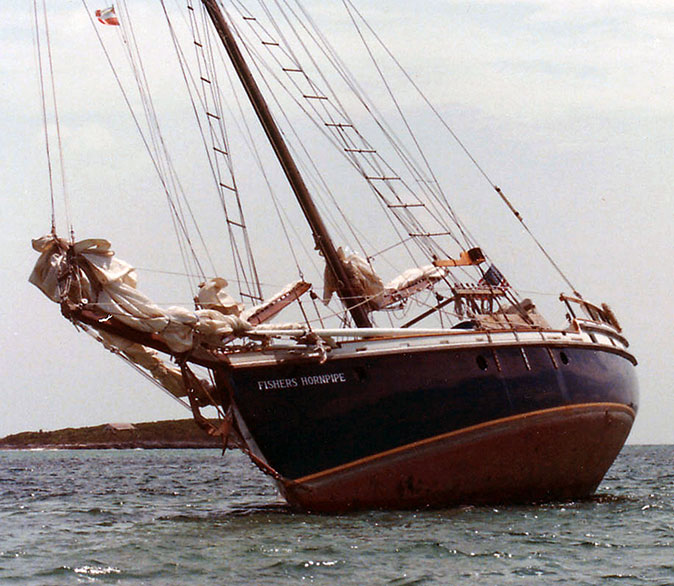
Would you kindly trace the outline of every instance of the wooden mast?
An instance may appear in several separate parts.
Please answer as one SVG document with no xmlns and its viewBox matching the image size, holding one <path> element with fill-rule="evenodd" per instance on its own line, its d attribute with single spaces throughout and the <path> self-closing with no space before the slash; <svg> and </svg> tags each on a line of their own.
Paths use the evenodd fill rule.
<svg viewBox="0 0 674 586">
<path fill-rule="evenodd" d="M 358 327 L 372 327 L 361 295 L 357 293 L 346 269 L 340 258 L 302 177 L 291 155 L 283 137 L 251 72 L 241 53 L 234 36 L 218 5 L 216 0 L 201 0 L 207 11 L 224 46 L 240 80 L 272 146 L 312 231 L 317 248 L 322 252 L 328 268 L 334 276 L 337 283 L 337 293 Z"/>
</svg>

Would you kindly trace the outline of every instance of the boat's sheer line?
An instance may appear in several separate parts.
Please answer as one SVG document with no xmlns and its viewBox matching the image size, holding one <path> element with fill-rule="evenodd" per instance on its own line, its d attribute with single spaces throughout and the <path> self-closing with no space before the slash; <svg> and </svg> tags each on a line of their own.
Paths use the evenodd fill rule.
<svg viewBox="0 0 674 586">
<path fill-rule="evenodd" d="M 338 312 L 318 311 L 317 296 L 308 282 L 291 282 L 264 303 L 242 312 L 218 280 L 199 292 L 193 309 L 159 306 L 139 290 L 132 266 L 117 258 L 106 239 L 87 239 L 70 242 L 55 235 L 55 192 L 51 175 L 52 233 L 32 241 L 40 255 L 29 280 L 60 308 L 62 315 L 191 411 L 195 423 L 210 435 L 222 438 L 222 448 L 240 448 L 262 472 L 274 479 L 291 508 L 302 511 L 339 513 L 359 508 L 442 507 L 479 502 L 583 498 L 593 493 L 627 438 L 638 409 L 638 383 L 626 361 L 638 365 L 613 311 L 605 304 L 598 305 L 570 295 L 558 296 L 568 309 L 566 329 L 552 328 L 530 303 L 518 305 L 515 292 L 498 271 L 485 274 L 479 249 L 463 249 L 456 261 L 434 257 L 470 236 L 443 206 L 440 184 L 425 182 L 417 195 L 431 198 L 424 209 L 395 209 L 393 202 L 407 202 L 408 179 L 427 176 L 403 145 L 397 151 L 397 118 L 379 127 L 391 144 L 381 151 L 397 163 L 401 156 L 407 178 L 366 176 L 373 170 L 386 176 L 389 164 L 380 156 L 343 154 L 366 180 L 398 236 L 438 208 L 449 232 L 418 229 L 399 245 L 416 256 L 433 254 L 433 265 L 412 268 L 386 285 L 356 256 L 347 257 L 342 263 L 317 212 L 239 50 L 219 7 L 225 0 L 181 0 L 201 5 L 202 26 L 208 12 L 282 165 L 329 267 L 326 287 Z M 177 172 L 181 161 L 171 159 L 161 129 L 124 0 L 119 0 L 123 25 L 116 30 L 138 88 L 138 98 L 125 70 L 112 70 L 163 187 L 188 280 L 203 271 L 190 236 L 198 226 Z M 241 295 L 253 259 L 229 148 L 220 89 L 196 83 L 186 64 L 183 75 L 196 114 L 198 99 L 205 108 L 200 131 L 217 184 L 230 172 L 236 203 L 218 186 Z M 319 187 L 323 205 L 352 186 L 336 167 L 322 174 L 302 142 L 296 152 L 306 151 L 308 176 Z M 324 120 L 341 120 L 341 102 L 320 91 L 301 102 L 315 125 Z M 196 50 L 200 80 L 217 83 L 215 59 L 220 44 L 202 28 L 202 50 Z M 51 89 L 45 88 L 44 55 L 38 55 L 45 127 L 58 114 L 50 48 L 49 58 Z M 288 123 L 299 118 L 283 91 L 292 91 L 271 74 L 260 81 L 278 90 L 271 105 L 290 104 L 278 117 Z M 400 326 L 376 327 L 366 313 L 379 307 L 390 310 L 385 315 L 392 325 L 420 307 L 431 308 Z M 313 41 L 328 55 L 333 51 L 320 34 L 303 44 L 304 31 L 290 27 L 305 52 L 314 52 Z M 561 270 L 533 235 L 507 197 L 492 183 L 494 189 L 567 283 Z M 290 230 L 297 231 L 270 185 L 271 197 L 291 248 Z M 305 320 L 297 323 L 272 322 L 273 316 L 292 303 Z M 334 129 L 331 140 L 340 146 L 360 144 L 361 134 Z M 287 19 L 302 0 L 265 0 L 263 6 L 275 6 Z M 279 236 L 266 223 L 272 210 L 263 209 L 255 226 L 271 241 Z M 66 186 L 60 135 L 44 130 L 48 149 L 58 142 L 64 194 Z M 462 286 L 449 268 L 458 262 L 457 274 L 482 274 L 483 280 Z M 242 116 L 254 156 L 264 170 L 247 118 Z M 113 7 L 97 13 L 102 23 L 117 24 Z M 306 293 L 317 312 L 320 328 L 305 313 Z M 382 258 L 405 255 L 392 246 L 381 251 Z M 413 112 L 390 96 L 411 135 L 403 110 Z M 242 45 L 246 57 L 259 56 L 257 45 Z M 494 461 L 478 474 L 472 460 Z M 272 68 L 269 61 L 259 60 L 255 74 Z M 432 314 L 432 326 L 409 328 Z M 464 318 L 445 328 L 444 316 Z M 337 174 L 333 193 L 324 179 Z M 516 303 L 505 311 L 497 311 L 508 299 Z M 119 81 L 129 85 L 132 106 Z M 226 67 L 228 81 L 234 87 L 234 72 Z M 329 441 L 341 431 L 347 442 Z M 223 158 L 207 149 L 221 145 Z M 342 63 L 335 53 L 334 68 L 342 71 Z M 217 412 L 218 424 L 203 415 Z M 311 89 L 319 89 L 300 68 Z M 393 424 L 380 425 L 383 412 Z M 326 328 L 321 313 L 333 321 Z M 341 0 L 348 11 L 353 0 Z M 315 139 L 308 122 L 302 126 Z M 33 0 L 38 28 L 37 1 Z"/>
</svg>

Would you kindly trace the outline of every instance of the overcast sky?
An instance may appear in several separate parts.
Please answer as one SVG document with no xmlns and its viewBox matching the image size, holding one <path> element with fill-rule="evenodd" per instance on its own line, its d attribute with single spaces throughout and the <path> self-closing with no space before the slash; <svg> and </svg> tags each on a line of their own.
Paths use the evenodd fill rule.
<svg viewBox="0 0 674 586">
<path fill-rule="evenodd" d="M 439 1 L 370 0 L 356 3 L 433 100 L 496 183 L 507 192 L 529 224 L 586 297 L 611 304 L 639 361 L 641 405 L 630 443 L 674 443 L 674 367 L 672 362 L 674 319 L 674 262 L 672 221 L 674 217 L 674 7 L 673 1 Z M 0 291 L 1 394 L 0 437 L 17 431 L 93 425 L 113 421 L 140 421 L 189 416 L 188 412 L 64 320 L 55 306 L 26 281 L 36 258 L 29 241 L 49 231 L 49 206 L 29 2 L 5 6 L 2 21 L 0 151 L 1 228 Z M 106 94 L 95 93 L 84 83 L 106 67 L 84 19 L 72 16 L 81 10 L 81 1 L 55 0 L 54 37 L 70 38 L 62 73 L 68 79 L 58 99 L 75 105 L 80 118 L 64 116 L 64 135 L 78 138 L 77 147 L 69 151 L 73 218 L 78 235 L 109 237 L 124 259 L 141 266 L 162 252 L 152 242 L 157 235 L 126 228 L 112 204 L 121 202 L 131 215 L 149 213 L 137 197 L 146 185 L 136 174 L 135 161 L 145 155 L 137 143 L 120 144 L 118 112 L 108 109 Z M 335 9 L 327 0 L 306 1 L 309 8 L 329 14 Z M 122 173 L 111 155 L 123 152 Z M 334 26 L 332 42 L 339 46 L 339 28 Z M 160 71 L 164 60 L 156 58 L 153 67 Z M 471 227 L 478 218 L 465 218 Z"/>
</svg>

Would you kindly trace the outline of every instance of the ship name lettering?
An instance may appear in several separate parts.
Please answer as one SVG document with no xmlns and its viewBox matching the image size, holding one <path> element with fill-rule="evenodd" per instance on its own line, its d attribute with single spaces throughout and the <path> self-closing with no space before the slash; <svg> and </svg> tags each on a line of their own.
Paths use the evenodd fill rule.
<svg viewBox="0 0 674 586">
<path fill-rule="evenodd" d="M 308 376 L 304 376 L 297 378 L 269 379 L 257 381 L 258 390 L 271 390 L 295 388 L 301 386 L 308 386 L 332 384 L 347 382 L 345 372 Z"/>
<path fill-rule="evenodd" d="M 278 389 L 293 388 L 298 386 L 298 382 L 296 378 L 286 378 L 284 379 L 278 379 L 262 380 L 257 382 L 259 390 L 271 390 Z"/>
<path fill-rule="evenodd" d="M 346 382 L 346 378 L 345 373 L 342 372 L 338 373 L 334 373 L 322 375 L 308 376 L 300 377 L 300 382 L 302 386 L 314 385 L 329 384 L 333 384 L 342 382 Z"/>
</svg>

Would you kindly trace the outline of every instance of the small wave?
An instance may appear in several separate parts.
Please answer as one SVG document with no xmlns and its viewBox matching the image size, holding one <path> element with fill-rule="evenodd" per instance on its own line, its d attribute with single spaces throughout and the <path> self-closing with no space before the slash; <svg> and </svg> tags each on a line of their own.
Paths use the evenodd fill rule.
<svg viewBox="0 0 674 586">
<path fill-rule="evenodd" d="M 556 571 L 548 570 L 540 566 L 528 565 L 530 566 L 523 566 L 514 568 L 512 572 L 514 575 L 523 577 L 528 576 L 537 576 L 554 575 L 557 573 Z"/>
<path fill-rule="evenodd" d="M 510 559 L 514 556 L 511 553 L 503 551 L 463 551 L 459 549 L 455 549 L 451 550 L 447 550 L 453 555 L 462 556 L 468 558 L 485 558 L 506 559 Z"/>
<path fill-rule="evenodd" d="M 402 577 L 394 578 L 386 583 L 397 586 L 412 586 L 416 584 L 422 584 L 432 580 L 433 576 L 429 574 L 426 574 L 416 577 L 400 576 Z"/>
<path fill-rule="evenodd" d="M 112 574 L 120 574 L 122 570 L 109 566 L 89 566 L 85 565 L 74 569 L 73 571 L 77 574 L 91 576 L 98 576 Z"/>
<path fill-rule="evenodd" d="M 345 566 L 346 562 L 342 559 L 332 559 L 319 560 L 309 559 L 301 560 L 295 559 L 277 560 L 260 570 L 264 573 L 271 573 L 271 575 L 278 575 L 278 572 L 304 577 L 309 572 L 318 572 L 331 574 L 339 570 Z"/>
<path fill-rule="evenodd" d="M 584 501 L 580 502 L 588 502 L 602 504 L 618 504 L 634 502 L 640 500 L 632 496 L 626 495 L 618 495 L 608 493 L 610 494 L 596 494 L 589 497 Z"/>
<path fill-rule="evenodd" d="M 287 514 L 293 512 L 289 505 L 284 502 L 279 501 L 277 502 L 267 502 L 253 503 L 236 506 L 233 506 L 227 514 L 234 516 L 246 516 L 261 513 Z"/>
<path fill-rule="evenodd" d="M 73 573 L 82 576 L 87 576 L 91 577 L 115 574 L 121 574 L 121 570 L 111 566 L 100 564 L 102 565 L 83 565 L 75 568 L 68 566 L 61 566 L 54 568 L 41 571 L 35 574 L 38 576 L 44 577 L 69 575 Z"/>
<path fill-rule="evenodd" d="M 417 557 L 423 557 L 424 559 L 443 558 L 454 555 L 468 555 L 456 549 L 450 548 L 441 543 L 433 541 L 417 541 L 419 542 L 408 543 L 400 545 L 395 548 L 396 553 L 403 555 L 408 555 Z"/>
<path fill-rule="evenodd" d="M 229 519 L 244 517 L 248 517 L 260 514 L 275 514 L 284 515 L 293 513 L 291 508 L 284 502 L 275 502 L 271 503 L 261 502 L 234 506 L 226 510 L 219 512 L 194 513 L 190 514 L 160 515 L 157 520 L 165 521 L 184 522 L 225 521 Z"/>
<path fill-rule="evenodd" d="M 54 568 L 42 570 L 35 573 L 36 576 L 43 577 L 59 576 L 69 574 L 74 570 L 68 566 L 60 566 Z"/>
</svg>

